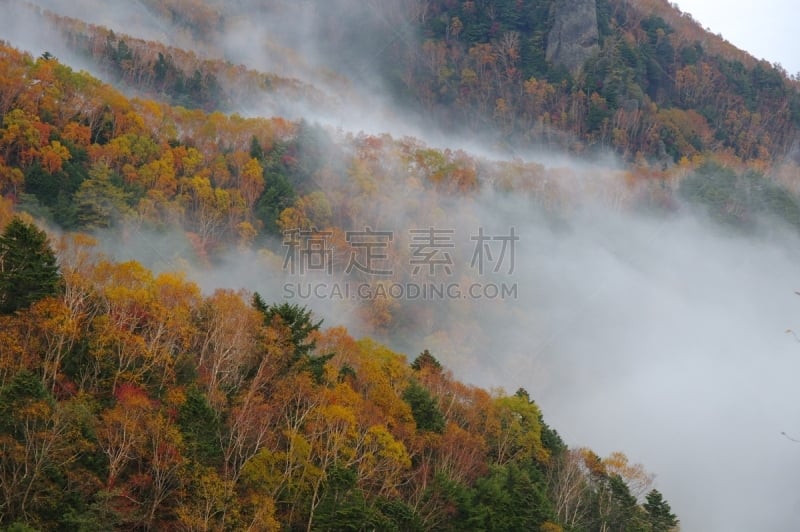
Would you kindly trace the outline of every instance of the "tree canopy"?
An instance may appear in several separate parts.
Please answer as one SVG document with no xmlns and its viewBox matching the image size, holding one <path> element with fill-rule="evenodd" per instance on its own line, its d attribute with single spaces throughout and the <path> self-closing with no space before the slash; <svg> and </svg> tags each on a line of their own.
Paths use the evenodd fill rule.
<svg viewBox="0 0 800 532">
<path fill-rule="evenodd" d="M 48 242 L 47 234 L 35 226 L 16 217 L 6 227 L 0 237 L 0 312 L 7 314 L 22 309 L 43 298 L 56 295 L 60 285 L 60 275 L 56 257 Z"/>
</svg>

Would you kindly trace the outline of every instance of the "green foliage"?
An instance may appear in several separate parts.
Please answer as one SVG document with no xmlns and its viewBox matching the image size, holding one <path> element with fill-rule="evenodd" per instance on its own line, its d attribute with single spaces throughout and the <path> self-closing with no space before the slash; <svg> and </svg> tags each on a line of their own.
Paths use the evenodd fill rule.
<svg viewBox="0 0 800 532">
<path fill-rule="evenodd" d="M 221 430 L 220 421 L 217 414 L 210 405 L 205 394 L 196 386 L 192 386 L 187 390 L 186 399 L 179 409 L 177 422 L 184 440 L 188 456 L 202 465 L 217 465 L 221 463 L 222 455 L 220 442 Z"/>
<path fill-rule="evenodd" d="M 27 307 L 40 299 L 58 294 L 60 287 L 60 275 L 55 255 L 48 243 L 47 235 L 35 226 L 24 222 L 18 218 L 14 218 L 5 229 L 0 237 L 0 313 L 8 314 Z"/>
<path fill-rule="evenodd" d="M 465 519 L 469 516 L 463 511 L 468 508 L 471 501 L 472 493 L 470 487 L 447 477 L 441 473 L 437 473 L 424 493 L 423 500 L 424 505 L 444 509 L 435 530 L 456 531 L 465 530 Z"/>
<path fill-rule="evenodd" d="M 707 163 L 697 169 L 693 174 L 682 181 L 679 190 L 681 195 L 691 201 L 708 207 L 711 213 L 722 221 L 726 221 L 728 209 L 726 207 L 734 198 L 736 187 L 737 177 L 734 171 L 714 163 Z"/>
<path fill-rule="evenodd" d="M 106 490 L 100 490 L 89 499 L 81 499 L 72 506 L 64 509 L 61 519 L 61 529 L 79 532 L 95 532 L 101 530 L 111 530 L 118 529 L 122 526 L 120 515 L 114 508 L 112 502 L 113 494 Z"/>
<path fill-rule="evenodd" d="M 560 436 L 557 431 L 544 422 L 543 416 L 540 411 L 538 421 L 541 432 L 541 442 L 544 448 L 548 450 L 552 456 L 556 456 L 566 451 L 567 447 L 565 443 Z M 526 401 L 530 404 L 536 404 L 531 399 L 529 393 L 524 388 L 520 388 L 514 393 L 515 397 L 520 398 Z"/>
<path fill-rule="evenodd" d="M 74 200 L 77 211 L 77 220 L 82 227 L 89 229 L 105 229 L 115 226 L 121 218 L 131 210 L 128 205 L 129 195 L 112 181 L 112 172 L 106 165 L 101 163 L 94 166 L 89 174 L 89 179 L 83 182 L 74 196 Z"/>
<path fill-rule="evenodd" d="M 493 467 L 489 475 L 478 480 L 467 502 L 461 509 L 465 529 L 480 531 L 503 531 L 512 532 L 520 530 L 537 530 L 545 521 L 554 520 L 553 512 L 547 497 L 544 482 L 539 472 L 533 468 L 528 470 L 513 463 L 507 465 Z"/>
<path fill-rule="evenodd" d="M 608 121 L 611 115 L 611 111 L 607 105 L 605 99 L 599 102 L 593 101 L 590 104 L 587 119 L 587 125 L 588 131 L 593 132 L 598 131 L 604 123 Z"/>
<path fill-rule="evenodd" d="M 325 380 L 325 366 L 330 359 L 334 357 L 334 353 L 330 353 L 326 354 L 307 357 L 305 361 L 305 367 L 309 372 L 317 383 L 323 383 Z"/>
<path fill-rule="evenodd" d="M 3 528 L 4 532 L 39 532 L 39 529 L 33 527 L 23 522 L 18 521 L 13 523 L 4 529 Z"/>
<path fill-rule="evenodd" d="M 356 372 L 353 367 L 348 364 L 343 364 L 338 373 L 338 382 L 344 382 L 348 379 L 353 379 L 357 376 Z"/>
<path fill-rule="evenodd" d="M 442 369 L 441 363 L 432 355 L 428 349 L 425 349 L 420 355 L 415 358 L 411 365 L 411 368 L 418 372 L 425 369 L 434 373 L 441 373 Z"/>
<path fill-rule="evenodd" d="M 200 67 L 188 72 L 176 64 L 171 54 L 158 53 L 156 61 L 139 66 L 143 69 L 149 69 L 152 73 L 151 82 L 153 87 L 147 87 L 168 96 L 171 104 L 189 108 L 198 108 L 210 111 L 215 109 L 224 108 L 226 103 L 226 96 L 215 75 Z M 131 74 L 135 65 L 143 62 L 123 39 L 117 40 L 112 32 L 107 39 L 104 55 L 106 59 L 102 65 L 107 73 L 111 74 L 117 81 L 128 82 L 134 81 Z"/>
<path fill-rule="evenodd" d="M 264 225 L 264 229 L 267 233 L 278 234 L 279 230 L 277 220 L 283 210 L 292 206 L 298 197 L 293 184 L 294 166 L 291 162 L 295 159 L 288 153 L 293 149 L 292 145 L 279 140 L 269 152 L 265 152 L 254 136 L 250 148 L 250 156 L 258 159 L 264 171 L 264 190 L 256 202 L 255 209 L 255 214 Z"/>
<path fill-rule="evenodd" d="M 314 321 L 312 317 L 312 311 L 306 307 L 286 302 L 281 304 L 267 305 L 261 296 L 256 292 L 253 297 L 252 306 L 263 314 L 265 324 L 269 325 L 286 326 L 289 330 L 289 337 L 294 350 L 291 365 L 297 369 L 309 371 L 317 383 L 321 383 L 324 379 L 324 372 L 325 364 L 333 357 L 333 353 L 312 356 L 312 352 L 316 347 L 316 341 L 309 339 L 312 333 L 319 330 L 323 320 Z"/>
<path fill-rule="evenodd" d="M 265 155 L 263 149 L 258 140 L 256 136 L 251 136 L 250 149 L 249 153 L 251 158 L 259 159 L 259 161 L 263 161 Z"/>
<path fill-rule="evenodd" d="M 679 53 L 681 61 L 684 65 L 696 65 L 703 55 L 703 49 L 701 43 L 696 42 L 691 46 L 685 46 L 681 48 Z"/>
<path fill-rule="evenodd" d="M 641 26 L 648 36 L 647 44 L 643 48 L 643 54 L 645 58 L 646 76 L 645 83 L 647 94 L 655 101 L 669 102 L 670 96 L 673 92 L 673 72 L 675 64 L 675 53 L 668 36 L 675 31 L 660 17 L 652 16 L 641 22 Z"/>
<path fill-rule="evenodd" d="M 635 532 L 639 531 L 643 532 L 647 532 L 647 527 L 644 517 L 644 513 L 638 505 L 635 497 L 630 493 L 630 489 L 621 477 L 617 475 L 613 475 L 608 481 L 611 494 L 611 508 L 607 519 L 611 529 Z"/>
<path fill-rule="evenodd" d="M 37 161 L 24 169 L 25 179 L 25 189 L 27 193 L 34 195 L 41 205 L 48 209 L 47 217 L 51 217 L 54 222 L 64 228 L 74 228 L 77 222 L 76 211 L 72 198 L 79 188 L 82 182 L 88 178 L 88 155 L 85 149 L 75 146 L 72 142 L 62 139 L 62 143 L 69 150 L 70 158 L 64 161 L 61 170 L 53 173 L 46 172 Z"/>
<path fill-rule="evenodd" d="M 394 530 L 406 532 L 419 531 L 425 530 L 418 514 L 411 505 L 398 498 L 382 498 L 377 499 L 374 506 L 383 518 L 378 529 L 383 530 Z"/>
<path fill-rule="evenodd" d="M 609 0 L 596 0 L 597 18 L 599 35 L 602 43 L 604 38 L 612 34 L 612 29 L 611 25 L 612 21 L 613 8 Z"/>
<path fill-rule="evenodd" d="M 567 446 L 557 431 L 546 423 L 545 422 L 542 415 L 540 413 L 539 422 L 541 429 L 541 440 L 543 447 L 549 451 L 552 456 L 556 456 L 567 450 Z"/>
<path fill-rule="evenodd" d="M 257 201 L 255 208 L 255 214 L 264 225 L 265 231 L 270 234 L 279 234 L 280 232 L 277 221 L 281 212 L 285 209 L 293 205 L 296 199 L 296 193 L 285 173 L 279 172 L 269 172 L 265 167 L 265 187 L 263 193 Z"/>
<path fill-rule="evenodd" d="M 16 207 L 18 211 L 28 214 L 33 218 L 51 221 L 52 217 L 50 210 L 46 207 L 42 205 L 36 197 L 30 194 L 23 193 L 18 196 L 18 202 Z"/>
<path fill-rule="evenodd" d="M 0 431 L 22 437 L 26 436 L 23 431 L 16 432 L 18 428 L 24 430 L 24 427 L 18 427 L 15 420 L 24 415 L 27 408 L 36 403 L 42 401 L 52 404 L 52 398 L 42 384 L 41 378 L 28 371 L 21 371 L 12 378 L 9 383 L 0 389 Z"/>
<path fill-rule="evenodd" d="M 308 339 L 311 333 L 319 330 L 323 320 L 313 321 L 312 316 L 312 311 L 303 306 L 286 302 L 280 304 L 266 305 L 259 293 L 255 293 L 253 297 L 253 307 L 263 314 L 265 324 L 269 325 L 277 322 L 289 328 L 291 342 L 294 347 L 296 360 L 308 355 L 316 346 L 316 342 Z"/>
<path fill-rule="evenodd" d="M 323 495 L 314 515 L 314 526 L 315 530 L 334 531 L 364 531 L 376 529 L 379 516 L 375 510 L 369 506 L 362 491 L 356 487 L 356 473 L 353 469 L 335 465 L 326 478 L 323 488 Z M 386 530 L 382 526 L 380 530 Z"/>
<path fill-rule="evenodd" d="M 300 194 L 307 194 L 317 189 L 316 175 L 324 166 L 332 164 L 339 153 L 335 148 L 333 140 L 325 129 L 318 124 L 309 124 L 306 120 L 301 120 L 298 125 L 298 129 L 296 137 L 293 141 L 287 144 L 285 156 L 291 162 L 287 164 L 288 172 L 287 177 L 293 189 Z"/>
<path fill-rule="evenodd" d="M 643 506 L 647 514 L 647 520 L 650 526 L 650 532 L 668 532 L 677 526 L 679 521 L 675 515 L 671 511 L 670 506 L 659 491 L 653 489 L 646 496 L 646 501 Z"/>
<path fill-rule="evenodd" d="M 733 170 L 712 162 L 700 166 L 696 171 L 681 182 L 679 193 L 690 202 L 706 209 L 712 218 L 721 223 L 742 229 L 752 230 L 756 225 L 760 217 L 776 219 L 800 231 L 800 200 L 785 188 L 769 180 L 757 172 L 749 171 L 739 174 Z"/>
<path fill-rule="evenodd" d="M 403 393 L 403 399 L 411 407 L 413 417 L 419 430 L 440 433 L 444 431 L 445 425 L 445 419 L 435 399 L 426 388 L 419 384 L 416 380 L 412 380 Z"/>
</svg>

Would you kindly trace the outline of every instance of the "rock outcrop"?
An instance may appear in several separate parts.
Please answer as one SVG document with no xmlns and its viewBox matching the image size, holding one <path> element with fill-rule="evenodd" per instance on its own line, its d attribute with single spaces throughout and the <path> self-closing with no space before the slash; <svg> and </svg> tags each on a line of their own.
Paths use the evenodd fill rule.
<svg viewBox="0 0 800 532">
<path fill-rule="evenodd" d="M 574 75 L 579 71 L 585 62 L 598 48 L 599 37 L 596 0 L 556 0 L 554 7 L 554 24 L 548 35 L 548 42 L 546 52 L 546 59 L 553 64 L 564 66 Z"/>
</svg>

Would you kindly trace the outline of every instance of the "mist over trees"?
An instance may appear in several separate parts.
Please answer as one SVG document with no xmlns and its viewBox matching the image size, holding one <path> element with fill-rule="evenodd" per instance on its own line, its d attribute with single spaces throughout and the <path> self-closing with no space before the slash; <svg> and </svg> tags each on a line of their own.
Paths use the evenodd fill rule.
<svg viewBox="0 0 800 532">
<path fill-rule="evenodd" d="M 663 1 L 596 0 L 597 44 L 579 69 L 552 62 L 547 52 L 556 11 L 552 0 L 478 2 L 420 1 L 302 3 L 274 1 L 109 2 L 82 19 L 81 6 L 40 0 L 3 6 L 49 48 L 32 54 L 0 41 L 0 526 L 10 530 L 416 530 L 667 531 L 685 527 L 741 524 L 745 504 L 718 516 L 720 505 L 754 496 L 755 480 L 730 499 L 726 471 L 706 456 L 731 458 L 758 438 L 768 419 L 724 394 L 772 402 L 760 387 L 771 377 L 795 374 L 764 331 L 784 317 L 763 306 L 791 275 L 800 220 L 796 151 L 800 104 L 797 79 L 736 49 Z M 506 301 L 392 297 L 391 286 L 444 282 L 460 290 L 519 281 L 523 295 Z M 448 268 L 419 267 L 419 257 L 432 256 L 411 231 L 453 230 Z M 499 241 L 521 234 L 515 273 L 474 269 L 475 242 L 488 261 L 500 261 Z M 310 279 L 316 288 L 359 282 L 372 297 L 303 296 L 303 283 L 288 299 L 285 286 Z M 730 406 L 752 429 L 714 455 L 709 432 L 726 433 Z M 770 469 L 778 453 L 763 452 L 762 478 L 776 477 L 758 504 L 785 504 L 784 478 Z M 287 272 L 311 253 L 321 253 L 329 270 Z M 354 264 L 376 250 L 384 276 Z M 638 462 L 643 447 L 659 465 L 659 481 Z M 601 441 L 602 455 L 584 446 L 588 432 Z M 616 452 L 618 439 L 638 446 L 636 455 Z M 772 511 L 770 524 L 790 522 L 789 512 Z M 752 368 L 754 351 L 768 353 L 769 363 Z M 446 133 L 479 130 L 475 141 Z M 724 293 L 733 285 L 743 293 L 738 300 Z M 739 462 L 743 472 L 760 466 Z"/>
<path fill-rule="evenodd" d="M 629 492 L 628 483 L 639 487 L 642 466 L 629 466 L 621 453 L 602 460 L 589 450 L 571 450 L 544 422 L 540 410 L 523 389 L 510 397 L 457 382 L 427 349 L 410 365 L 405 357 L 367 339 L 355 341 L 342 326 L 324 330 L 308 309 L 286 303 L 267 305 L 261 296 L 220 290 L 203 297 L 196 285 L 175 274 L 154 275 L 136 262 L 114 263 L 89 254 L 93 242 L 77 236 L 61 259 L 64 289 L 56 293 L 53 274 L 24 280 L 27 305 L 1 317 L 3 346 L 0 358 L 0 479 L 3 485 L 0 517 L 3 527 L 126 529 L 177 527 L 198 529 L 346 529 L 461 530 L 469 528 L 562 530 L 560 522 L 571 521 L 571 530 L 654 522 L 652 530 L 665 530 L 676 523 L 661 495 L 652 491 L 643 506 Z M 4 228 L 3 245 L 20 232 L 33 238 L 13 240 L 12 251 L 45 254 L 42 267 L 53 265 L 41 231 L 15 218 Z M 568 503 L 585 508 L 580 517 L 569 515 L 560 501 L 565 482 L 579 487 Z M 574 459 L 576 471 L 560 465 Z"/>
</svg>

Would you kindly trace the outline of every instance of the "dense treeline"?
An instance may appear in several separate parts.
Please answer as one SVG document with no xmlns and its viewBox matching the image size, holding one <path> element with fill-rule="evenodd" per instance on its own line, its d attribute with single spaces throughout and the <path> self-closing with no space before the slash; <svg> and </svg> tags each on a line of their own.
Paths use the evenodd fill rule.
<svg viewBox="0 0 800 532">
<path fill-rule="evenodd" d="M 538 163 L 485 161 L 459 151 L 431 149 L 413 139 L 340 134 L 303 122 L 291 122 L 281 119 L 251 119 L 172 107 L 146 100 L 130 99 L 85 74 L 74 72 L 51 57 L 34 58 L 3 46 L 0 67 L 4 81 L 0 94 L 0 192 L 17 202 L 18 208 L 68 229 L 92 230 L 113 229 L 124 243 L 128 234 L 176 232 L 184 239 L 158 257 L 173 261 L 213 262 L 233 248 L 270 247 L 275 255 L 286 252 L 279 240 L 265 240 L 268 235 L 280 236 L 284 230 L 329 230 L 335 268 L 343 270 L 349 258 L 345 232 L 366 227 L 393 229 L 398 218 L 421 227 L 449 224 L 442 208 L 457 195 L 461 213 L 468 213 L 482 189 L 492 188 L 499 193 L 525 194 L 544 209 L 556 213 L 578 207 L 585 197 L 619 209 L 644 205 L 676 210 L 684 199 L 712 212 L 714 218 L 750 230 L 764 214 L 798 227 L 795 165 L 775 168 L 771 179 L 764 176 L 765 167 L 757 163 L 744 170 L 732 155 L 714 157 L 730 169 L 725 174 L 746 178 L 708 179 L 720 166 L 708 157 L 696 156 L 665 172 L 641 166 L 624 171 L 598 168 L 548 168 Z M 361 317 L 368 333 L 385 340 L 422 327 L 427 335 L 436 332 L 448 315 L 444 308 L 417 308 L 390 298 L 357 302 L 350 309 Z M 397 281 L 410 281 L 408 242 L 398 241 L 389 257 Z M 402 213 L 396 207 L 396 197 L 408 198 Z M 458 271 L 463 286 L 475 280 Z M 360 280 L 374 285 L 382 279 L 368 276 Z M 469 265 L 469 255 L 460 261 Z"/>
<path fill-rule="evenodd" d="M 17 217 L 4 204 L 1 215 L 6 224 L 0 243 L 1 260 L 26 250 L 32 259 L 26 271 L 4 271 L 0 277 L 0 302 L 17 293 L 7 277 L 43 288 L 15 309 L 4 308 L 0 323 L 0 526 L 15 530 L 99 530 L 118 529 L 243 530 L 619 530 L 668 531 L 677 521 L 659 492 L 650 489 L 653 478 L 618 452 L 603 460 L 587 449 L 568 449 L 524 389 L 511 396 L 458 383 L 426 350 L 410 366 L 404 357 L 368 339 L 355 340 L 341 327 L 323 330 L 308 309 L 289 304 L 268 304 L 258 295 L 222 290 L 203 297 L 197 286 L 175 273 L 153 274 L 135 262 L 113 263 L 96 254 L 89 236 L 65 236 L 57 245 L 61 271 L 53 271 L 53 255 L 41 230 Z"/>
<path fill-rule="evenodd" d="M 204 59 L 191 52 L 154 42 L 117 35 L 112 31 L 66 18 L 51 15 L 48 20 L 61 29 L 70 47 L 97 65 L 99 71 L 121 86 L 134 88 L 140 94 L 164 100 L 171 104 L 191 108 L 228 111 L 257 103 L 264 106 L 264 101 L 286 105 L 294 101 L 312 102 L 318 104 L 329 103 L 322 92 L 297 80 L 267 73 L 256 72 L 225 61 Z"/>
<path fill-rule="evenodd" d="M 0 193 L 16 202 L 18 208 L 66 229 L 86 231 L 113 229 L 124 243 L 127 234 L 176 232 L 183 241 L 166 252 L 167 261 L 188 259 L 201 263 L 215 261 L 233 248 L 270 248 L 273 255 L 286 252 L 279 239 L 284 231 L 316 229 L 329 232 L 334 266 L 343 271 L 349 259 L 345 232 L 367 227 L 398 230 L 397 219 L 421 228 L 449 225 L 443 206 L 457 198 L 460 212 L 468 216 L 483 190 L 491 189 L 500 194 L 524 194 L 546 211 L 564 212 L 586 201 L 602 201 L 614 208 L 655 206 L 672 212 L 685 200 L 710 211 L 715 218 L 748 230 L 765 214 L 800 228 L 795 180 L 796 166 L 773 167 L 770 178 L 764 176 L 769 168 L 758 162 L 744 168 L 734 155 L 687 157 L 667 172 L 643 165 L 621 170 L 598 167 L 548 168 L 541 164 L 521 161 L 484 161 L 461 151 L 432 149 L 413 139 L 336 133 L 305 122 L 291 122 L 280 118 L 252 119 L 169 106 L 148 100 L 131 99 L 84 73 L 76 73 L 49 56 L 33 58 L 6 45 L 0 48 Z M 386 299 L 355 304 L 370 334 L 400 333 L 397 326 L 434 332 L 447 313 L 409 307 L 401 301 Z M 398 282 L 410 280 L 408 240 L 398 240 L 387 257 Z M 474 278 L 458 270 L 459 280 L 466 287 Z M 381 279 L 364 275 L 360 282 L 381 283 Z M 400 211 L 395 204 L 397 196 L 408 200 Z M 459 262 L 470 264 L 469 255 Z"/>
<path fill-rule="evenodd" d="M 677 522 L 649 475 L 619 452 L 603 459 L 586 449 L 570 449 L 546 423 L 528 392 L 490 392 L 460 383 L 426 350 L 411 362 L 369 338 L 355 340 L 342 327 L 324 330 L 308 308 L 266 301 L 257 294 L 220 290 L 206 295 L 179 274 L 154 274 L 137 262 L 116 263 L 101 257 L 87 231 L 141 229 L 184 233 L 198 262 L 215 260 L 233 247 L 262 247 L 287 230 L 329 230 L 333 249 L 346 249 L 344 231 L 391 224 L 397 196 L 408 199 L 404 218 L 432 226 L 446 218 L 443 205 L 456 200 L 464 213 L 483 189 L 527 195 L 546 210 L 567 211 L 588 196 L 616 207 L 654 205 L 668 211 L 693 203 L 724 224 L 750 230 L 765 214 L 800 229 L 795 165 L 770 166 L 792 146 L 798 119 L 797 89 L 778 67 L 754 61 L 713 38 L 701 41 L 695 23 L 656 2 L 641 8 L 625 2 L 599 1 L 600 51 L 575 75 L 544 60 L 552 1 L 498 2 L 407 2 L 397 16 L 417 23 L 420 53 L 408 54 L 408 45 L 385 50 L 404 66 L 384 73 L 398 91 L 447 124 L 497 125 L 505 135 L 580 151 L 589 146 L 611 146 L 637 163 L 628 170 L 547 168 L 537 163 L 486 161 L 458 151 L 432 149 L 413 139 L 338 133 L 304 122 L 221 114 L 249 94 L 321 102 L 322 93 L 293 79 L 264 74 L 54 16 L 71 46 L 93 60 L 107 77 L 142 96 L 137 99 L 63 65 L 50 53 L 36 58 L 0 44 L 0 429 L 0 527 L 20 530 L 182 529 L 431 530 L 671 530 Z M 375 333 L 435 326 L 446 312 L 432 306 L 410 309 L 391 299 L 363 302 L 363 319 Z M 200 1 L 146 2 L 199 42 L 226 28 L 226 18 Z M 70 231 L 52 249 L 30 215 Z M 388 255 L 398 281 L 409 278 L 407 245 Z"/>
<path fill-rule="evenodd" d="M 597 5 L 599 46 L 580 71 L 572 72 L 547 60 L 545 52 L 553 22 L 553 0 L 540 0 L 392 2 L 382 7 L 380 15 L 361 13 L 346 0 L 309 8 L 316 14 L 318 38 L 328 43 L 319 50 L 347 76 L 347 64 L 361 65 L 364 50 L 380 49 L 381 63 L 358 67 L 374 69 L 392 88 L 396 99 L 448 129 L 455 127 L 485 132 L 498 130 L 503 140 L 513 146 L 544 145 L 579 152 L 610 147 L 630 161 L 645 160 L 664 166 L 698 154 L 725 151 L 744 161 L 779 161 L 794 152 L 800 120 L 800 94 L 797 83 L 780 66 L 754 59 L 717 36 L 707 34 L 698 23 L 663 0 L 631 3 L 625 0 L 598 0 Z M 206 59 L 160 44 L 123 36 L 69 19 L 49 15 L 73 49 L 89 58 L 98 69 L 127 86 L 175 104 L 212 110 L 253 104 L 265 96 L 275 102 L 301 101 L 322 107 L 336 104 L 334 99 L 304 83 L 270 74 L 259 74 L 223 61 Z M 154 10 L 188 33 L 186 38 L 211 57 L 227 31 L 251 10 L 283 16 L 294 11 L 280 2 L 250 2 L 224 8 L 213 3 L 178 0 Z M 278 43 L 265 43 L 281 70 L 333 82 L 346 100 L 348 84 L 327 72 L 316 71 Z M 341 27 L 342 12 L 345 22 L 359 27 Z"/>
<path fill-rule="evenodd" d="M 661 1 L 644 3 L 608 0 L 597 1 L 599 48 L 579 72 L 567 72 L 563 67 L 546 61 L 544 52 L 552 22 L 552 0 L 505 1 L 491 2 L 431 2 L 424 25 L 425 35 L 421 54 L 414 57 L 414 77 L 403 82 L 414 90 L 426 108 L 437 110 L 443 119 L 480 128 L 484 120 L 498 125 L 511 138 L 564 146 L 576 139 L 587 145 L 611 146 L 631 160 L 638 156 L 673 161 L 698 153 L 728 150 L 745 160 L 782 158 L 793 148 L 800 122 L 800 96 L 797 85 L 779 66 L 751 59 L 715 36 L 708 35 L 688 16 Z"/>
<path fill-rule="evenodd" d="M 248 243 L 265 234 L 276 234 L 287 228 L 351 228 L 380 219 L 382 208 L 391 204 L 394 193 L 418 193 L 421 204 L 407 215 L 425 217 L 443 197 L 456 193 L 466 197 L 485 186 L 526 191 L 543 203 L 560 204 L 576 200 L 567 191 L 569 184 L 582 170 L 550 168 L 535 163 L 482 161 L 459 151 L 430 149 L 415 140 L 335 134 L 308 123 L 274 119 L 251 119 L 168 106 L 146 100 L 130 99 L 83 73 L 77 73 L 48 56 L 36 59 L 4 45 L 0 51 L 0 118 L 0 192 L 22 203 L 27 210 L 56 222 L 60 227 L 88 229 L 109 227 L 126 220 L 154 228 L 180 226 L 188 232 L 200 257 L 232 242 Z M 696 154 L 665 173 L 641 166 L 630 169 L 628 183 L 640 190 L 632 195 L 625 185 L 606 179 L 594 179 L 595 195 L 620 197 L 635 202 L 642 196 L 669 196 L 674 186 L 662 186 L 691 173 L 712 158 Z M 749 164 L 752 177 L 791 199 L 786 187 L 795 167 L 777 168 L 778 183 L 764 179 L 765 164 Z M 722 154 L 712 157 L 739 173 L 746 171 L 735 156 Z M 596 168 L 591 173 L 624 174 Z"/>
<path fill-rule="evenodd" d="M 125 220 L 156 227 L 180 226 L 191 234 L 201 256 L 237 239 L 247 243 L 259 234 L 278 233 L 284 228 L 353 228 L 357 222 L 372 221 L 400 188 L 419 190 L 426 203 L 417 208 L 421 214 L 438 201 L 436 192 L 468 194 L 478 189 L 480 172 L 503 177 L 504 181 L 533 189 L 546 178 L 547 169 L 537 164 L 515 165 L 514 173 L 488 166 L 460 151 L 430 149 L 413 139 L 395 140 L 388 136 L 336 135 L 315 125 L 281 119 L 251 119 L 163 105 L 148 100 L 130 99 L 86 74 L 74 72 L 51 57 L 33 58 L 5 45 L 0 50 L 2 136 L 0 140 L 0 193 L 13 197 L 31 211 L 55 221 L 60 227 L 88 229 L 111 227 Z M 402 182 L 393 178 L 403 174 Z"/>
</svg>

